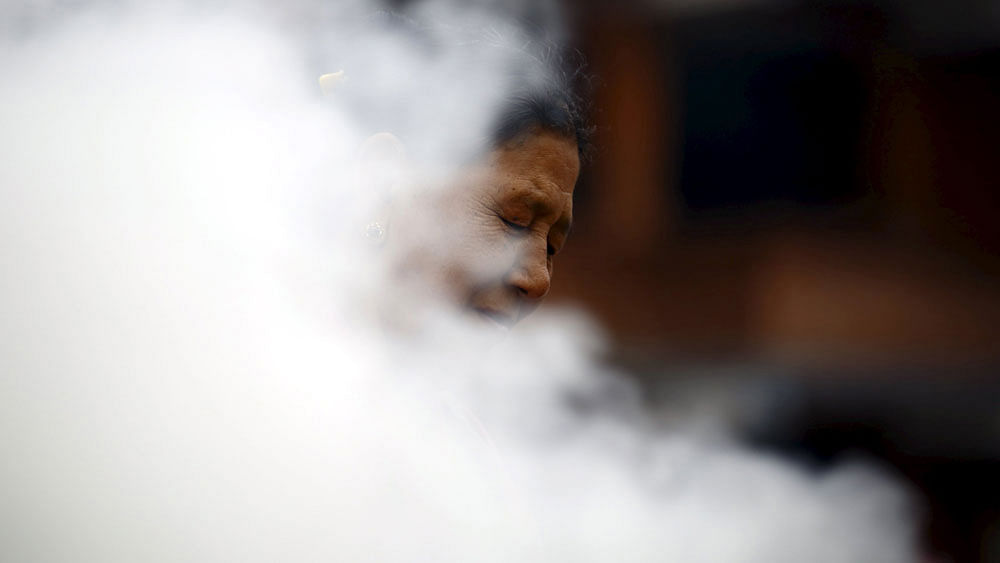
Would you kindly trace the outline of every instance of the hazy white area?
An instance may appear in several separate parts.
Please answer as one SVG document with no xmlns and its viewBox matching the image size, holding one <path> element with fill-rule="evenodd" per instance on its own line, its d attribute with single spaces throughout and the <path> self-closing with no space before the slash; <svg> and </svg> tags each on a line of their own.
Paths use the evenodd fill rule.
<svg viewBox="0 0 1000 563">
<path fill-rule="evenodd" d="M 328 54 L 354 48 L 353 60 L 399 60 L 401 72 L 428 85 L 408 109 L 429 116 L 449 96 L 483 102 L 463 109 L 462 124 L 418 122 L 413 130 L 425 156 L 445 162 L 483 132 L 504 85 L 490 64 L 475 65 L 475 80 L 446 81 L 470 54 L 426 62 L 402 38 L 354 28 L 349 46 L 315 31 L 339 9 L 362 13 L 368 5 L 292 1 L 233 12 L 219 7 L 141 9 L 120 4 L 41 3 L 3 7 L 6 34 L 0 53 L 0 194 L 0 560 L 13 562 L 258 561 L 816 562 L 913 561 L 913 520 L 904 491 L 873 469 L 855 465 L 817 476 L 714 437 L 652 426 L 627 383 L 594 360 L 603 346 L 600 331 L 579 312 L 544 311 L 505 338 L 444 310 L 422 308 L 410 330 L 387 329 L 380 301 L 388 294 L 359 229 L 372 203 L 355 186 L 351 161 L 361 133 L 336 102 L 320 97 L 314 72 Z M 466 6 L 460 17 L 506 25 L 496 13 Z"/>
</svg>

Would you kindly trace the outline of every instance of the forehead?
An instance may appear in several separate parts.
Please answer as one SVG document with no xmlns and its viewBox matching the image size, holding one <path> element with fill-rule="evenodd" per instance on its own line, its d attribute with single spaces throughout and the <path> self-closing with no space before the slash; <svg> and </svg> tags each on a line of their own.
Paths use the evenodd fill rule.
<svg viewBox="0 0 1000 563">
<path fill-rule="evenodd" d="M 516 183 L 523 181 L 529 182 L 542 191 L 553 191 L 554 196 L 565 194 L 571 197 L 579 172 L 579 163 L 578 150 L 575 141 L 561 134 L 545 130 L 536 129 L 504 144 L 492 152 L 490 160 L 491 172 L 503 180 L 510 180 Z"/>
</svg>

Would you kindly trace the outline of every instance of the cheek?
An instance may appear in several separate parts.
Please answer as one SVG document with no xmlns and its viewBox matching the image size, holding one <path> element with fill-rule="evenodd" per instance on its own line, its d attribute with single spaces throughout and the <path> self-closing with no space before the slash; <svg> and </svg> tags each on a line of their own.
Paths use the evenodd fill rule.
<svg viewBox="0 0 1000 563">
<path fill-rule="evenodd" d="M 512 240 L 495 213 L 482 210 L 471 201 L 453 200 L 449 201 L 419 202 L 409 205 L 391 225 L 387 242 L 387 254 L 397 278 L 410 280 L 444 292 L 459 300 L 465 299 L 472 292 L 483 286 L 501 283 L 517 253 L 516 241 Z"/>
<path fill-rule="evenodd" d="M 450 252 L 446 253 L 446 259 L 455 278 L 467 286 L 477 286 L 494 283 L 502 279 L 513 261 L 517 248 L 501 221 L 491 212 L 467 212 L 459 226 L 451 231 L 453 236 Z"/>
</svg>

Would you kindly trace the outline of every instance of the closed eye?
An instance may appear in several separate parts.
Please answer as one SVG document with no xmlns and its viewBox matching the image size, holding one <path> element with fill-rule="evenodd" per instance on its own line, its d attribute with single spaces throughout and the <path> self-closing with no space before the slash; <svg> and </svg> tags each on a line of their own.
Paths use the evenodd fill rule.
<svg viewBox="0 0 1000 563">
<path fill-rule="evenodd" d="M 528 226 L 524 225 L 511 221 L 507 219 L 500 215 L 501 220 L 507 228 L 516 233 L 523 233 L 528 230 Z"/>
</svg>

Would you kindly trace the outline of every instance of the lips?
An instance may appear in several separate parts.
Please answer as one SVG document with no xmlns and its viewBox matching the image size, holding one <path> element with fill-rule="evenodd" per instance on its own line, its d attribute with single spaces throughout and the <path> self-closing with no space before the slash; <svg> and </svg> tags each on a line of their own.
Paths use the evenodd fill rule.
<svg viewBox="0 0 1000 563">
<path fill-rule="evenodd" d="M 473 309 L 478 316 L 489 323 L 493 325 L 500 330 L 507 331 L 512 327 L 516 320 L 511 316 L 495 310 L 483 307 L 474 307 Z"/>
</svg>

